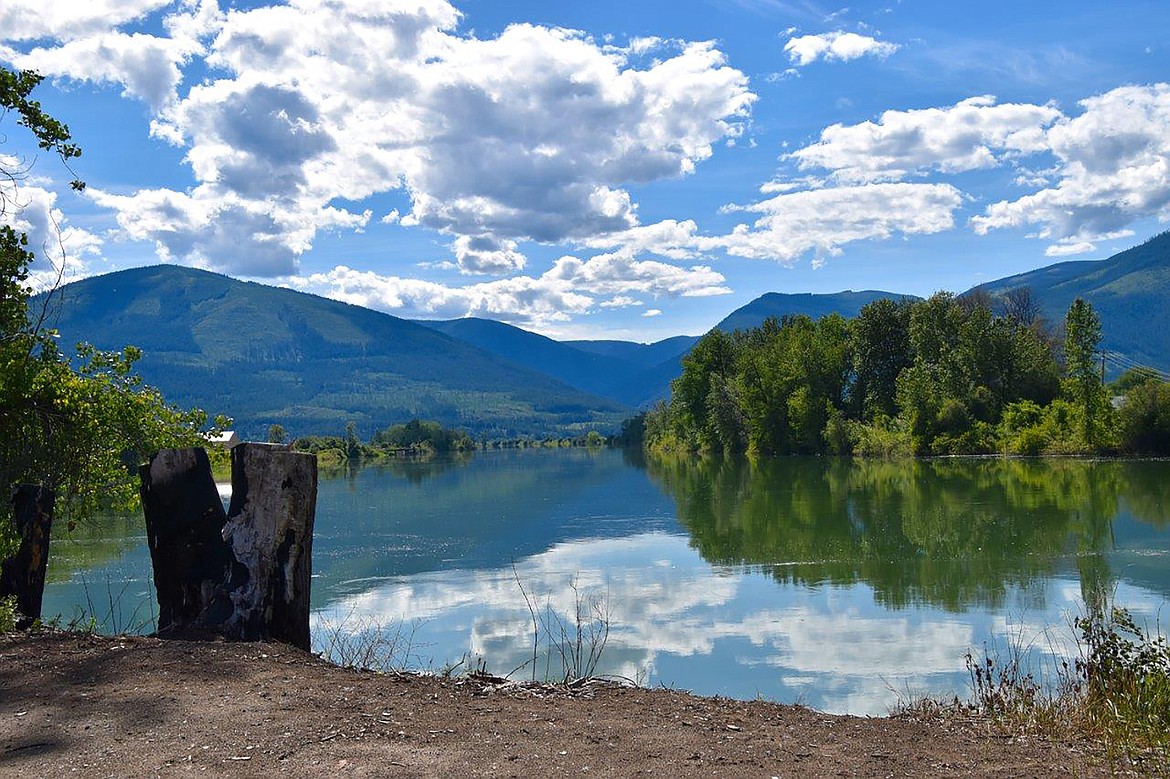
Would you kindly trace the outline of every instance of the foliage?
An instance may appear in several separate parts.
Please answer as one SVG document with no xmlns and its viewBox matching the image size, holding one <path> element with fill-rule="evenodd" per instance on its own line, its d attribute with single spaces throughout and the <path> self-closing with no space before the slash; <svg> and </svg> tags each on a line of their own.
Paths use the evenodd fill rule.
<svg viewBox="0 0 1170 779">
<path fill-rule="evenodd" d="M 463 431 L 448 429 L 436 422 L 416 419 L 404 424 L 394 425 L 374 434 L 370 443 L 377 447 L 398 449 L 419 452 L 442 453 L 457 451 L 467 451 L 475 448 L 475 442 Z"/>
<path fill-rule="evenodd" d="M 1117 426 L 1120 448 L 1127 453 L 1151 455 L 1170 455 L 1170 384 L 1155 380 L 1148 380 L 1135 386 L 1129 391 L 1117 413 Z"/>
<path fill-rule="evenodd" d="M 1075 621 L 1087 650 L 1077 666 L 1085 681 L 1086 708 L 1092 721 L 1118 742 L 1140 748 L 1170 746 L 1170 648 L 1164 636 L 1151 632 L 1137 623 L 1127 610 L 1115 607 L 1107 610 L 1090 608 L 1090 614 Z"/>
<path fill-rule="evenodd" d="M 67 126 L 43 111 L 39 102 L 29 99 L 31 93 L 44 77 L 32 71 L 13 71 L 0 66 L 0 117 L 9 111 L 15 111 L 17 115 L 17 124 L 29 130 L 36 139 L 38 146 L 42 149 L 56 153 L 63 163 L 80 156 L 81 148 L 73 142 Z M 23 171 L 13 170 L 6 163 L 0 167 L 0 175 L 12 184 Z M 9 209 L 7 190 L 0 188 L 0 215 Z M 71 183 L 73 190 L 80 191 L 85 188 L 85 183 L 75 178 Z"/>
<path fill-rule="evenodd" d="M 19 614 L 16 607 L 16 596 L 9 596 L 0 599 L 0 635 L 14 631 L 19 620 Z"/>
<path fill-rule="evenodd" d="M 716 330 L 703 337 L 683 362 L 683 374 L 673 383 L 671 400 L 646 414 L 646 446 L 659 452 L 689 450 L 729 454 L 859 454 L 865 456 L 983 454 L 1005 451 L 1023 454 L 1090 451 L 1110 445 L 1109 412 L 1097 373 L 1081 371 L 1062 384 L 1055 350 L 1026 295 L 1018 294 L 1004 314 L 992 314 L 993 301 L 987 294 L 957 297 L 943 291 L 923 301 L 876 300 L 867 304 L 851 322 L 835 314 L 815 321 L 804 315 L 767 320 L 757 329 L 727 334 Z M 1070 349 L 1092 361 L 1100 334 L 1091 307 L 1081 302 L 1072 319 Z"/>
<path fill-rule="evenodd" d="M 966 655 L 972 683 L 971 707 L 1010 728 L 1040 733 L 1047 737 L 1074 736 L 1094 738 L 1104 744 L 1113 755 L 1124 756 L 1143 773 L 1163 776 L 1168 767 L 1166 749 L 1170 744 L 1170 646 L 1164 636 L 1139 624 L 1126 609 L 1107 606 L 1100 595 L 1088 594 L 1087 613 L 1073 621 L 1079 636 L 1079 656 L 1070 662 L 1062 660 L 1049 675 L 1027 663 L 1026 648 L 1017 643 L 1009 648 L 1007 659 Z"/>
<path fill-rule="evenodd" d="M 103 351 L 81 343 L 71 356 L 59 350 L 55 332 L 44 327 L 43 314 L 29 317 L 29 292 L 25 286 L 34 257 L 27 247 L 27 237 L 8 227 L 0 227 L 0 487 L 7 496 L 18 483 L 35 483 L 55 489 L 57 515 L 71 524 L 103 506 L 125 507 L 137 499 L 136 465 L 160 447 L 202 445 L 201 429 L 207 418 L 200 410 L 182 411 L 166 403 L 158 391 L 142 383 L 134 368 L 142 353 L 132 346 L 119 351 Z M 31 131 L 42 148 L 56 152 L 65 161 L 81 153 L 69 138 L 68 128 L 45 114 L 28 96 L 41 77 L 25 72 L 16 73 L 0 68 L 0 108 L 17 112 L 19 123 Z"/>
<path fill-rule="evenodd" d="M 1115 381 L 1110 384 L 1109 388 L 1112 394 L 1122 396 L 1126 395 L 1135 388 L 1150 381 L 1162 381 L 1162 375 L 1156 371 L 1149 368 L 1140 367 L 1126 370 Z"/>
<path fill-rule="evenodd" d="M 1102 419 L 1106 406 L 1102 377 L 1097 372 L 1096 355 L 1101 339 L 1101 324 L 1091 305 L 1077 297 L 1069 308 L 1065 323 L 1066 336 L 1065 345 L 1069 394 L 1077 405 L 1080 412 L 1081 433 L 1085 444 L 1090 448 L 1099 440 Z"/>
</svg>

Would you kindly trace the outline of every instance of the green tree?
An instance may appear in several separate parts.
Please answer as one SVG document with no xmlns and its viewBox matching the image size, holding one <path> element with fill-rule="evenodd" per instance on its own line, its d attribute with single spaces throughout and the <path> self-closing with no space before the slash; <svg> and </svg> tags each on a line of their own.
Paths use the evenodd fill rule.
<svg viewBox="0 0 1170 779">
<path fill-rule="evenodd" d="M 286 432 L 282 425 L 277 424 L 273 424 L 269 426 L 268 435 L 268 442 L 275 444 L 284 444 L 286 440 Z"/>
<path fill-rule="evenodd" d="M 1117 413 L 1117 425 L 1121 448 L 1128 453 L 1152 455 L 1170 455 L 1170 385 L 1155 379 L 1148 379 L 1131 389 Z"/>
<path fill-rule="evenodd" d="M 850 324 L 854 379 L 851 395 L 854 413 L 866 421 L 872 421 L 875 416 L 882 415 L 890 417 L 896 415 L 897 378 L 903 370 L 913 364 L 914 355 L 909 336 L 911 303 L 907 300 L 897 301 L 886 298 L 867 304 Z"/>
<path fill-rule="evenodd" d="M 27 248 L 27 237 L 8 227 L 0 228 L 0 480 L 7 496 L 17 484 L 30 483 L 51 487 L 57 493 L 57 514 L 71 524 L 105 505 L 129 506 L 137 498 L 136 464 L 162 447 L 199 445 L 205 442 L 200 432 L 207 418 L 200 410 L 182 411 L 167 404 L 157 390 L 145 385 L 132 369 L 141 352 L 130 346 L 119 352 L 105 352 L 81 343 L 70 356 L 58 349 L 56 333 L 43 327 L 43 317 L 29 318 L 27 279 L 34 256 Z M 0 69 L 0 122 L 14 111 L 17 124 L 30 130 L 41 148 L 55 152 L 65 163 L 81 154 L 66 126 L 48 116 L 28 95 L 41 79 L 37 74 Z M 0 169 L 5 184 L 0 209 L 17 208 L 14 196 L 21 171 Z M 10 522 L 0 522 L 0 535 L 11 534 Z M 80 181 L 73 181 L 74 189 L 84 188 Z M 10 515 L 11 508 L 5 500 L 4 513 Z"/>
<path fill-rule="evenodd" d="M 1099 423 L 1104 411 L 1105 397 L 1096 357 L 1101 339 L 1101 323 L 1089 302 L 1077 297 L 1071 305 L 1066 316 L 1065 327 L 1066 333 L 1065 346 L 1066 368 L 1069 385 L 1069 393 L 1081 415 L 1081 433 L 1087 446 L 1092 447 L 1099 440 Z"/>
</svg>

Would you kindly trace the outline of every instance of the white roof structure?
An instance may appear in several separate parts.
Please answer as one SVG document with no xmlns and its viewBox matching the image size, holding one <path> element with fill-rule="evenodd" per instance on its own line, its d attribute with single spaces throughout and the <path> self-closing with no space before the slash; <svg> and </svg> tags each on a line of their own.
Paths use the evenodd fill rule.
<svg viewBox="0 0 1170 779">
<path fill-rule="evenodd" d="M 205 436 L 209 443 L 221 446 L 225 448 L 230 449 L 241 442 L 239 437 L 235 431 L 226 430 L 216 435 L 209 434 Z"/>
</svg>

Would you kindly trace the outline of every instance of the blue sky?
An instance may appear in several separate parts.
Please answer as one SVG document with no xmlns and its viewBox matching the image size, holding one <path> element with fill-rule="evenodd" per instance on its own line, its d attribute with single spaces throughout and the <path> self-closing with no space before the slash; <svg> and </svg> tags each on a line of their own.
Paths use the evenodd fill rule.
<svg viewBox="0 0 1170 779">
<path fill-rule="evenodd" d="M 808 0 L 676 0 L 672 2 L 501 2 L 497 0 L 313 0 L 243 3 L 209 0 L 7 0 L 0 8 L 0 62 L 48 76 L 36 95 L 50 112 L 67 122 L 86 153 L 73 167 L 90 185 L 83 196 L 68 192 L 69 171 L 32 149 L 8 116 L 0 120 L 7 165 L 33 163 L 6 218 L 27 231 L 42 250 L 41 280 L 63 264 L 68 278 L 166 261 L 309 291 L 411 318 L 491 317 L 559 337 L 617 337 L 643 341 L 706 330 L 730 311 L 763 293 L 875 289 L 922 294 L 974 284 L 1064 260 L 1103 258 L 1165 229 L 1170 215 L 1170 4 L 1162 2 L 863 2 L 845 6 Z"/>
</svg>

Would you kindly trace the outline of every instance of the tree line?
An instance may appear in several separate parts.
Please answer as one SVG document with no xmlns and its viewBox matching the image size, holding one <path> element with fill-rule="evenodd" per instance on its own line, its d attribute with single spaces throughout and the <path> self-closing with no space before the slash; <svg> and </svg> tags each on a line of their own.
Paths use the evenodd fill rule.
<svg viewBox="0 0 1170 779">
<path fill-rule="evenodd" d="M 671 385 L 671 398 L 648 412 L 644 422 L 646 447 L 659 451 L 700 451 L 748 455 L 823 454 L 870 456 L 980 454 L 1170 453 L 1170 387 L 1151 372 L 1127 372 L 1115 385 L 1106 386 L 1098 358 L 1102 324 L 1089 303 L 1079 298 L 1072 303 L 1061 327 L 1046 322 L 1031 291 L 1021 287 L 995 299 L 981 292 L 958 296 L 942 291 L 925 300 L 883 299 L 868 304 L 850 321 L 836 313 L 815 321 L 804 315 L 768 319 L 758 328 L 731 333 L 711 330 L 683 360 L 683 372 Z"/>
</svg>

